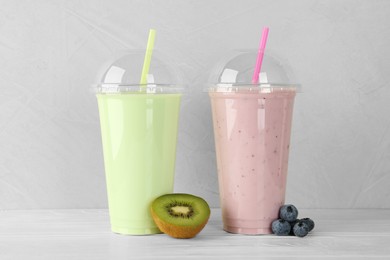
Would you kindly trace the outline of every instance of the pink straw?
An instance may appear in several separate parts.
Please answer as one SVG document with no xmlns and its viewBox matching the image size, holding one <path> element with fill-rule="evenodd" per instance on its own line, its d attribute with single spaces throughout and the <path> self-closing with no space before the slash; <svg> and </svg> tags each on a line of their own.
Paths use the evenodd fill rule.
<svg viewBox="0 0 390 260">
<path fill-rule="evenodd" d="M 254 84 L 258 84 L 259 79 L 259 75 L 263 59 L 264 53 L 265 48 L 268 36 L 269 29 L 268 27 L 264 27 L 262 34 L 262 35 L 259 48 L 254 72 L 252 79 L 252 83 Z"/>
</svg>

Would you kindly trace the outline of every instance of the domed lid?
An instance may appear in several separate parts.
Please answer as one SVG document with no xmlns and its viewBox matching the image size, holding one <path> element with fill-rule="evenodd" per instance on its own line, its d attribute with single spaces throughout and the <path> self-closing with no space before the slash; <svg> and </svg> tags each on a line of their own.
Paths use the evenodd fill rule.
<svg viewBox="0 0 390 260">
<path fill-rule="evenodd" d="M 135 92 L 158 93 L 175 93 L 183 91 L 183 86 L 180 82 L 180 77 L 177 71 L 167 63 L 162 61 L 158 52 L 154 51 L 149 70 L 146 79 L 147 84 L 140 84 L 145 54 L 145 50 L 134 50 L 132 51 L 128 51 L 112 61 L 110 61 L 102 68 L 102 72 L 98 76 L 97 93 L 118 93 Z"/>
<path fill-rule="evenodd" d="M 230 91 L 238 88 L 240 89 L 247 88 L 252 90 L 276 88 L 289 88 L 299 91 L 301 86 L 297 83 L 290 67 L 286 61 L 283 61 L 268 51 L 265 52 L 260 73 L 259 74 L 259 83 L 252 83 L 252 79 L 257 56 L 257 50 L 237 50 L 230 53 L 215 66 L 211 73 L 209 82 L 212 86 L 208 88 L 208 91 L 223 91 L 223 89 Z"/>
</svg>

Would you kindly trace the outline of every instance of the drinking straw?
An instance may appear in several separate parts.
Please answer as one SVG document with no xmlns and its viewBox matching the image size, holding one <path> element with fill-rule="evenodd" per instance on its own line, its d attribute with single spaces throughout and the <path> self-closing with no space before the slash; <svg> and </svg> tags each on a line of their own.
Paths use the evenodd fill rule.
<svg viewBox="0 0 390 260">
<path fill-rule="evenodd" d="M 149 71 L 154 45 L 156 31 L 154 29 L 150 29 L 149 34 L 146 50 L 144 60 L 142 72 L 140 82 L 141 87 L 142 87 L 147 84 L 147 76 Z"/>
<path fill-rule="evenodd" d="M 258 84 L 259 78 L 259 74 L 260 72 L 264 54 L 264 52 L 268 36 L 269 28 L 265 26 L 262 32 L 262 35 L 259 47 L 258 52 L 256 63 L 253 76 L 252 79 L 252 83 L 254 84 Z"/>
</svg>

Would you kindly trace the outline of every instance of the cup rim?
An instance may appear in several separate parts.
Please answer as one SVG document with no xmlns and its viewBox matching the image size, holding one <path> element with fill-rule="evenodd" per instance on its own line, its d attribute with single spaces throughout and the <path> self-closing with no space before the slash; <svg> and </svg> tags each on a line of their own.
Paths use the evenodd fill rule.
<svg viewBox="0 0 390 260">
<path fill-rule="evenodd" d="M 205 91 L 208 92 L 238 92 L 242 91 L 251 92 L 264 92 L 262 93 L 272 92 L 277 90 L 282 91 L 289 91 L 302 92 L 302 85 L 295 83 L 227 83 L 223 83 L 209 84 Z"/>
<path fill-rule="evenodd" d="M 162 83 L 149 83 L 145 84 L 133 83 L 100 83 L 92 86 L 93 91 L 97 94 L 120 94 L 129 93 L 152 94 L 164 94 L 183 93 L 185 90 L 185 88 L 176 84 Z"/>
</svg>

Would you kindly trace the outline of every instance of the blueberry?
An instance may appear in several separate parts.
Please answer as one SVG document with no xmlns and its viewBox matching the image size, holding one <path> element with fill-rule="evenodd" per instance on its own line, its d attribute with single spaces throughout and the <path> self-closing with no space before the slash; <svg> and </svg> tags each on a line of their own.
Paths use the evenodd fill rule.
<svg viewBox="0 0 390 260">
<path fill-rule="evenodd" d="M 277 219 L 272 222 L 272 229 L 273 233 L 279 236 L 284 236 L 289 235 L 291 228 L 290 223 L 282 219 Z"/>
<path fill-rule="evenodd" d="M 309 228 L 309 232 L 313 230 L 315 226 L 315 224 L 313 220 L 309 218 L 302 218 L 301 221 L 307 224 Z"/>
<path fill-rule="evenodd" d="M 294 205 L 288 204 L 286 205 L 284 205 L 280 208 L 279 213 L 280 218 L 285 220 L 289 222 L 291 222 L 297 219 L 298 214 L 298 210 L 297 209 Z"/>
<path fill-rule="evenodd" d="M 303 221 L 299 221 L 294 225 L 293 230 L 294 235 L 298 237 L 302 237 L 306 236 L 309 232 L 309 226 L 304 222 Z"/>
</svg>

